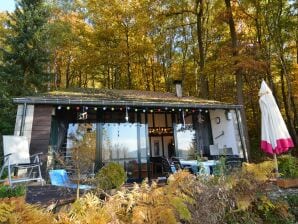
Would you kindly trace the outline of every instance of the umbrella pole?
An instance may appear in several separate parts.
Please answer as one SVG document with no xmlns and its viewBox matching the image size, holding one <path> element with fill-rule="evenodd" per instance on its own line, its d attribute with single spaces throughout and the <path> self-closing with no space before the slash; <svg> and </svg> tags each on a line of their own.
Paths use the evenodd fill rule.
<svg viewBox="0 0 298 224">
<path fill-rule="evenodd" d="M 277 160 L 276 153 L 274 153 L 273 156 L 275 168 L 275 177 L 278 178 L 279 178 L 278 164 Z"/>
</svg>

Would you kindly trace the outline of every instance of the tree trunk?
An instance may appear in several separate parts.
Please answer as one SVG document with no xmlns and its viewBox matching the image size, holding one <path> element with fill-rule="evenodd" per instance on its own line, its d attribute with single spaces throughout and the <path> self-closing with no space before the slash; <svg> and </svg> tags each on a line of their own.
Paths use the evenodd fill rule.
<svg viewBox="0 0 298 224">
<path fill-rule="evenodd" d="M 132 81 L 131 72 L 130 57 L 130 52 L 129 37 L 129 31 L 127 27 L 125 34 L 126 38 L 126 51 L 127 67 L 127 71 L 128 85 L 128 89 L 131 89 L 132 87 Z"/>
<path fill-rule="evenodd" d="M 297 145 L 298 144 L 298 140 L 297 133 L 296 134 L 294 119 L 297 115 L 294 115 L 294 117 L 292 120 L 291 111 L 292 109 L 294 113 L 295 111 L 296 113 L 296 108 L 291 108 L 291 104 L 289 102 L 292 96 L 291 91 L 290 85 L 287 79 L 288 79 L 288 76 L 284 59 L 282 55 L 281 54 L 280 58 L 282 69 L 280 73 L 281 76 L 282 92 L 283 99 L 285 111 L 287 119 L 288 128 L 295 145 Z M 286 92 L 285 80 L 283 79 L 286 79 L 287 83 L 288 95 Z"/>
<path fill-rule="evenodd" d="M 228 22 L 230 30 L 231 41 L 232 47 L 233 57 L 237 57 L 238 55 L 237 37 L 234 20 L 231 7 L 230 0 L 225 0 L 226 9 L 228 14 Z M 235 73 L 236 77 L 236 81 L 237 99 L 237 103 L 244 106 L 243 87 L 243 79 L 242 74 L 240 69 L 236 69 Z M 241 115 L 243 119 L 242 120 L 244 128 L 244 132 L 246 143 L 248 155 L 249 158 L 250 156 L 250 148 L 248 136 L 247 127 L 246 115 L 244 107 L 241 110 Z M 235 60 L 235 64 L 239 63 L 237 62 L 239 61 Z"/>
<path fill-rule="evenodd" d="M 197 12 L 196 15 L 197 33 L 199 52 L 199 68 L 200 86 L 200 90 L 199 95 L 201 98 L 208 99 L 209 97 L 209 90 L 208 81 L 206 75 L 204 74 L 205 58 L 203 40 L 203 29 L 202 25 L 203 11 L 203 0 L 197 0 L 196 3 L 196 8 Z"/>
<path fill-rule="evenodd" d="M 65 75 L 66 83 L 65 87 L 68 88 L 70 85 L 70 65 L 71 61 L 70 63 L 71 59 L 71 55 L 69 53 L 67 60 L 66 74 Z"/>
</svg>

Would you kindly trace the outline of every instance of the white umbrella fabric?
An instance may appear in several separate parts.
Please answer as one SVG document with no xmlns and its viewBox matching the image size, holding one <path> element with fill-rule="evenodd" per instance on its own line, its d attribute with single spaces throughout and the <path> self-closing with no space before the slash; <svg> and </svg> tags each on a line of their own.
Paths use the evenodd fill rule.
<svg viewBox="0 0 298 224">
<path fill-rule="evenodd" d="M 259 101 L 261 112 L 261 149 L 265 152 L 269 154 L 273 155 L 276 163 L 276 172 L 278 172 L 276 158 L 276 154 L 280 154 L 289 150 L 289 148 L 294 147 L 294 144 L 290 136 L 286 126 L 279 109 L 277 105 L 271 90 L 263 79 L 259 93 L 259 97 L 260 97 Z"/>
</svg>

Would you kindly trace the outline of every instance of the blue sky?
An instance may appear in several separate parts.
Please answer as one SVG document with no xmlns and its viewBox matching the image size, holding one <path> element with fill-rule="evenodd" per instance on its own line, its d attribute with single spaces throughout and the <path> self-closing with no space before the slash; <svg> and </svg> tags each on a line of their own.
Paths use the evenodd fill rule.
<svg viewBox="0 0 298 224">
<path fill-rule="evenodd" d="M 0 10 L 1 12 L 6 11 L 10 11 L 10 12 L 14 10 L 15 6 L 15 1 L 13 0 L 0 0 Z"/>
</svg>

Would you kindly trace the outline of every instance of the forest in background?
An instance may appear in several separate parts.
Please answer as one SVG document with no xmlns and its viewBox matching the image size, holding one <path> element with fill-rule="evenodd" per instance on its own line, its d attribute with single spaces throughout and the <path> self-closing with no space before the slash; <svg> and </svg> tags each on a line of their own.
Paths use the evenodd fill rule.
<svg viewBox="0 0 298 224">
<path fill-rule="evenodd" d="M 297 146 L 298 110 L 298 2 L 289 0 L 135 0 L 19 0 L 13 13 L 0 13 L 0 135 L 13 133 L 16 106 L 12 104 L 12 97 L 37 94 L 47 91 L 69 88 L 88 88 L 133 89 L 156 91 L 173 91 L 173 80 L 183 80 L 183 94 L 244 105 L 251 147 L 251 155 L 254 160 L 262 154 L 259 149 L 260 133 L 260 113 L 258 101 L 258 93 L 262 79 L 266 80 L 273 92 L 292 136 Z"/>
</svg>

